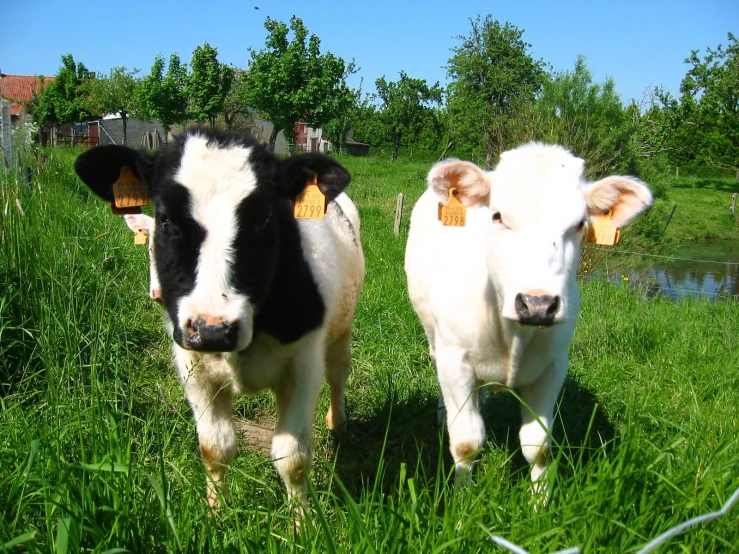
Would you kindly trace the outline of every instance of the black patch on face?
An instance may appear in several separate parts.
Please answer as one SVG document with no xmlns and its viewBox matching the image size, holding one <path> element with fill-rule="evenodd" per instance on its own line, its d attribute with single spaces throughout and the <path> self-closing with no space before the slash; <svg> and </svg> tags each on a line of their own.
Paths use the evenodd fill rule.
<svg viewBox="0 0 739 554">
<path fill-rule="evenodd" d="M 206 231 L 190 215 L 190 195 L 186 188 L 176 183 L 168 183 L 167 192 L 159 196 L 156 203 L 155 260 L 162 293 L 162 300 L 172 321 L 176 323 L 179 300 L 191 293 L 194 288 L 198 261 L 201 248 L 206 236 Z M 175 340 L 181 344 L 180 329 L 175 324 Z"/>
</svg>

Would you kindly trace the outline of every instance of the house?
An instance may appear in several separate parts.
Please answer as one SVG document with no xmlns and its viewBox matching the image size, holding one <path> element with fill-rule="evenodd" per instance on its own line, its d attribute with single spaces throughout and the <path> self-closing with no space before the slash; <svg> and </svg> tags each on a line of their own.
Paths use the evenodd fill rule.
<svg viewBox="0 0 739 554">
<path fill-rule="evenodd" d="M 302 122 L 298 122 L 295 126 L 295 149 L 299 152 L 315 152 L 328 153 L 331 149 L 331 143 L 327 140 L 323 138 L 323 132 L 322 128 L 313 128 Z"/>
<path fill-rule="evenodd" d="M 47 85 L 54 80 L 54 77 L 26 76 L 3 74 L 0 69 L 0 99 L 10 101 L 10 106 L 11 122 L 13 126 L 33 120 L 31 114 L 27 113 L 25 109 L 24 104 L 29 101 L 40 91 L 42 87 Z"/>
</svg>

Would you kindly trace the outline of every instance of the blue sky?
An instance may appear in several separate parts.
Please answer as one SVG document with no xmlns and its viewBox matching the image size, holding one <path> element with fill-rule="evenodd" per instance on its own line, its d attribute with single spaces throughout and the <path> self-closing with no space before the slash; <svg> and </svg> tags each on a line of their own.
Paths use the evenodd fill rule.
<svg viewBox="0 0 739 554">
<path fill-rule="evenodd" d="M 488 15 L 524 30 L 523 40 L 531 44 L 530 54 L 551 64 L 554 70 L 572 70 L 579 54 L 584 55 L 597 83 L 613 76 L 623 100 L 641 99 L 646 89 L 659 85 L 676 95 L 688 66 L 682 62 L 692 51 L 727 43 L 727 32 L 739 35 L 739 0 L 661 0 L 583 1 L 457 0 L 417 2 L 375 0 L 325 1 L 212 0 L 208 2 L 189 0 L 129 0 L 114 2 L 103 0 L 0 0 L 3 23 L 0 35 L 0 71 L 9 74 L 55 74 L 60 66 L 60 55 L 70 53 L 92 71 L 107 72 L 114 66 L 141 69 L 141 75 L 148 73 L 156 54 L 178 53 L 183 61 L 188 63 L 195 47 L 207 42 L 218 49 L 220 61 L 242 67 L 248 66 L 248 48 L 263 49 L 266 35 L 263 23 L 267 16 L 287 23 L 294 14 L 302 19 L 310 32 L 321 38 L 321 49 L 355 62 L 361 69 L 350 81 L 356 87 L 363 78 L 363 92 L 374 92 L 374 80 L 384 75 L 389 80 L 397 80 L 400 69 L 412 77 L 447 83 L 445 66 L 453 48 L 461 43 L 457 37 L 470 31 L 470 18 Z"/>
</svg>

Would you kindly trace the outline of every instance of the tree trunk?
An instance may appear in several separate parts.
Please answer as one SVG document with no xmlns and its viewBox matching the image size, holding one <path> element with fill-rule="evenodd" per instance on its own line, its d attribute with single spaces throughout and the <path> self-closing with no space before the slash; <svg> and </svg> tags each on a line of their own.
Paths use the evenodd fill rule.
<svg viewBox="0 0 739 554">
<path fill-rule="evenodd" d="M 394 133 L 393 149 L 392 156 L 392 161 L 397 161 L 400 146 L 401 142 L 402 133 L 398 132 Z"/>
<path fill-rule="evenodd" d="M 164 138 L 163 136 L 164 143 L 168 143 L 168 136 L 171 128 L 169 124 L 162 122 L 162 127 L 164 134 Z"/>
<path fill-rule="evenodd" d="M 485 135 L 485 151 L 486 155 L 485 160 L 485 169 L 488 171 L 492 170 L 493 167 L 495 150 L 493 136 L 492 138 L 492 134 L 489 130 Z"/>
<path fill-rule="evenodd" d="M 275 145 L 277 136 L 282 129 L 283 128 L 276 125 L 273 125 L 273 128 L 269 138 L 268 146 L 270 151 L 273 152 L 275 151 Z"/>
<path fill-rule="evenodd" d="M 121 112 L 122 124 L 123 141 L 122 145 L 127 145 L 127 116 L 126 112 Z"/>
</svg>

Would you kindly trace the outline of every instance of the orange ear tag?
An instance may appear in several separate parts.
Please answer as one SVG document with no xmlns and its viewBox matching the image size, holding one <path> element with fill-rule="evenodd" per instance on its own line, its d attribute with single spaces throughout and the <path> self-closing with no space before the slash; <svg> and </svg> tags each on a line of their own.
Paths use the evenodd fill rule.
<svg viewBox="0 0 739 554">
<path fill-rule="evenodd" d="M 620 236 L 620 228 L 616 227 L 611 218 L 613 213 L 610 210 L 602 216 L 592 217 L 588 230 L 586 242 L 602 245 L 612 246 L 619 242 Z"/>
<path fill-rule="evenodd" d="M 134 237 L 134 244 L 137 245 L 145 245 L 148 241 L 148 237 L 145 233 L 141 232 L 137 232 Z"/>
<path fill-rule="evenodd" d="M 113 186 L 114 201 L 111 205 L 112 212 L 115 214 L 141 213 L 141 207 L 149 204 L 148 192 L 145 184 L 136 177 L 128 166 L 122 166 L 119 178 Z"/>
<path fill-rule="evenodd" d="M 326 198 L 318 186 L 317 182 L 318 176 L 314 173 L 312 181 L 308 181 L 305 187 L 301 193 L 296 199 L 294 207 L 294 217 L 297 219 L 322 219 L 326 212 Z"/>
<path fill-rule="evenodd" d="M 458 188 L 449 188 L 449 196 L 446 204 L 439 203 L 438 208 L 438 220 L 441 221 L 443 226 L 456 226 L 461 227 L 466 225 L 466 208 L 463 206 L 458 198 L 459 192 Z"/>
</svg>

